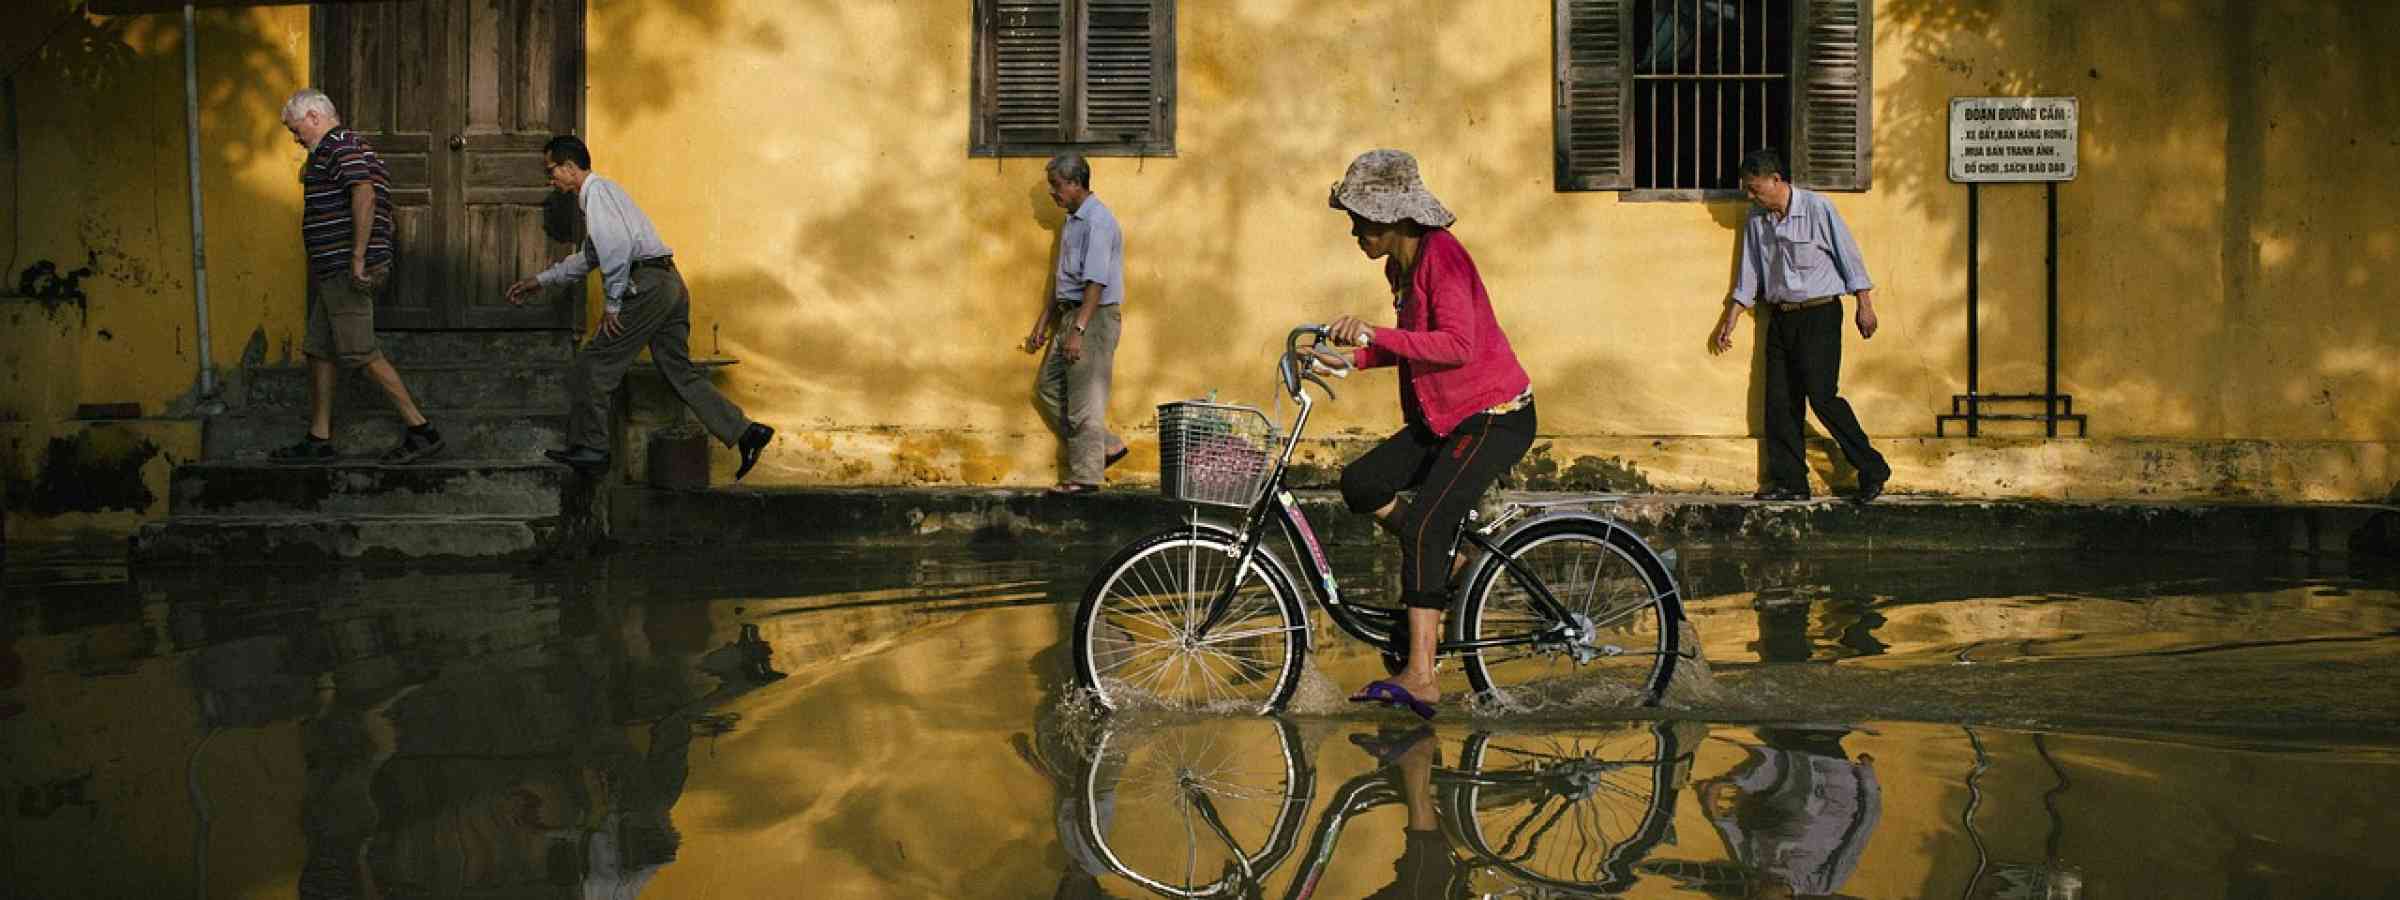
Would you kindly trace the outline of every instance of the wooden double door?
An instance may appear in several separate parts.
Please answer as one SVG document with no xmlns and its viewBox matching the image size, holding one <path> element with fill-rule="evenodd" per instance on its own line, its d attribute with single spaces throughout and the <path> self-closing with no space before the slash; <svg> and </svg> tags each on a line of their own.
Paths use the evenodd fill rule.
<svg viewBox="0 0 2400 900">
<path fill-rule="evenodd" d="M 389 170 L 399 259 L 391 288 L 378 305 L 378 327 L 401 329 L 576 329 L 582 322 L 584 305 L 561 295 L 581 291 L 564 287 L 539 301 L 513 307 L 505 299 L 505 287 L 575 249 L 581 236 L 580 214 L 572 198 L 548 188 L 541 147 L 555 133 L 581 132 L 584 94 L 584 0 L 404 0 L 382 3 L 316 5 L 312 19 L 312 68 L 316 83 L 332 97 L 345 122 L 374 146 Z"/>
</svg>

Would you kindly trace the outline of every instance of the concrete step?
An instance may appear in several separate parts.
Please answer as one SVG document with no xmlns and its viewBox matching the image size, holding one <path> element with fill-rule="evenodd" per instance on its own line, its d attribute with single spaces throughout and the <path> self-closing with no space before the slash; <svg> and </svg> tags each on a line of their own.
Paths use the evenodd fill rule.
<svg viewBox="0 0 2400 900">
<path fill-rule="evenodd" d="M 444 365 L 487 365 L 564 364 L 570 359 L 577 345 L 578 335 L 567 331 L 378 331 L 378 347 L 395 366 L 404 369 L 413 366 Z"/>
<path fill-rule="evenodd" d="M 497 363 L 472 365 L 453 364 L 395 365 L 415 402 L 422 408 L 483 409 L 565 409 L 567 401 L 565 363 Z M 308 366 L 259 366 L 248 369 L 244 408 L 255 410 L 276 409 L 305 412 L 310 402 L 311 376 Z M 346 373 L 337 382 L 334 405 L 337 412 L 387 412 L 390 403 L 380 388 L 362 374 Z"/>
<path fill-rule="evenodd" d="M 276 515 L 313 514 L 558 516 L 566 509 L 569 486 L 581 483 L 566 467 L 554 464 L 495 461 L 445 460 L 402 466 L 362 463 L 323 465 L 286 465 L 254 461 L 217 461 L 180 465 L 170 476 L 170 515 Z"/>
<path fill-rule="evenodd" d="M 133 539 L 132 558 L 138 564 L 242 564 L 435 559 L 535 560 L 572 552 L 587 545 L 591 530 L 566 517 L 507 516 L 353 515 L 180 515 L 145 525 Z"/>
<path fill-rule="evenodd" d="M 566 418 L 563 406 L 515 410 L 426 408 L 424 412 L 442 433 L 447 448 L 439 459 L 533 462 L 542 460 L 541 451 L 565 446 Z M 307 414 L 297 410 L 241 410 L 207 418 L 202 430 L 202 459 L 216 461 L 262 459 L 269 450 L 294 443 L 307 432 Z M 374 412 L 353 412 L 335 415 L 333 437 L 345 460 L 370 462 L 397 445 L 405 428 L 396 414 L 387 409 Z"/>
</svg>

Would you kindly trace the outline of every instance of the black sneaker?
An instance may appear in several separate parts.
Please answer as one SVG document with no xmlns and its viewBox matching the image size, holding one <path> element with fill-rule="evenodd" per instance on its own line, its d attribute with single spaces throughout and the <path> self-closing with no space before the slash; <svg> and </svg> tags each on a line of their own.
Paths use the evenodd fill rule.
<svg viewBox="0 0 2400 900">
<path fill-rule="evenodd" d="M 398 446 L 383 455 L 382 461 L 388 464 L 407 464 L 431 457 L 441 452 L 445 445 L 438 431 L 429 422 L 423 425 L 408 428 Z"/>
<path fill-rule="evenodd" d="M 318 464 L 335 462 L 339 457 L 334 444 L 329 438 L 318 438 L 312 435 L 305 435 L 301 441 L 288 446 L 271 450 L 268 455 L 271 461 L 282 464 Z"/>
</svg>

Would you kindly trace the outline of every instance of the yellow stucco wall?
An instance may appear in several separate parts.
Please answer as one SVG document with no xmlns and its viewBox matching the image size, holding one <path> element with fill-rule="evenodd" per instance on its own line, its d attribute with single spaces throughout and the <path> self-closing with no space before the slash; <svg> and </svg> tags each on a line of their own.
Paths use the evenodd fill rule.
<svg viewBox="0 0 2400 900">
<path fill-rule="evenodd" d="M 2400 103 L 2365 35 L 2400 18 L 2358 5 L 2091 7 L 2085 4 L 1878 3 L 1874 190 L 1837 196 L 1880 284 L 1881 335 L 1849 344 L 1845 391 L 1878 438 L 1924 437 L 1964 383 L 1965 189 L 1944 177 L 1947 98 L 1960 94 L 2076 95 L 2083 99 L 2082 179 L 2061 189 L 2063 382 L 2102 438 L 2380 442 L 2393 438 L 2400 372 L 2387 362 L 2400 320 L 2376 286 L 2400 253 L 2400 230 L 2366 196 L 2400 161 L 2389 127 Z M 1290 323 L 1384 313 L 1378 267 L 1360 260 L 1322 193 L 1354 153 L 1380 145 L 1412 149 L 1478 262 L 1542 398 L 1542 429 L 1561 443 L 1629 457 L 1653 439 L 1684 439 L 1677 460 L 1658 459 L 1661 486 L 1747 488 L 1760 385 L 1756 334 L 1745 325 L 1736 353 L 1714 358 L 1701 349 L 1724 290 L 1741 203 L 1638 203 L 1551 190 L 1550 3 L 1424 4 L 1401 16 L 1364 16 L 1342 5 L 1243 0 L 1180 9 L 1177 158 L 1097 160 L 1094 185 L 1128 229 L 1130 299 L 1112 420 L 1138 426 L 1156 402 L 1210 391 L 1264 404 L 1275 342 Z M 769 480 L 1041 480 L 1050 476 L 1049 443 L 1024 402 L 1034 360 L 1012 350 L 1042 298 L 1056 213 L 1041 192 L 1040 160 L 966 157 L 971 17 L 958 4 L 857 4 L 725 0 L 688 5 L 594 3 L 589 123 L 600 167 L 629 185 L 688 263 L 702 335 L 720 326 L 738 401 L 795 434 L 766 465 Z M 2041 377 L 2041 188 L 1985 191 L 1985 390 L 2038 391 Z M 1943 461 L 1968 443 L 1897 441 L 1902 484 L 1932 490 L 1962 478 L 1989 492 L 2073 494 L 2078 483 L 2035 466 L 2041 442 L 1980 441 L 2006 473 L 1978 480 Z M 1389 374 L 1357 379 L 1324 425 L 1381 433 L 1396 419 Z M 2141 449 L 2108 445 L 2096 484 L 2139 493 Z M 2332 494 L 2379 494 L 2394 475 L 2380 450 Z"/>
<path fill-rule="evenodd" d="M 4 287 L 13 295 L 18 271 L 46 259 L 66 270 L 89 266 L 81 304 L 0 298 L 0 464 L 12 496 L 8 537 L 14 541 L 122 532 L 165 513 L 166 479 L 174 461 L 198 457 L 197 421 L 168 417 L 187 407 L 198 373 L 186 153 L 182 28 L 178 16 L 91 17 L 66 13 L 71 4 L 45 2 L 28 20 L 57 29 L 25 57 L 13 80 L 18 120 L 17 171 L 9 216 L 16 225 L 13 262 Z M 296 345 L 305 307 L 297 235 L 299 150 L 278 125 L 281 102 L 307 78 L 307 8 L 279 7 L 254 10 L 204 10 L 196 18 L 212 358 L 220 368 L 236 364 L 255 331 L 267 342 L 269 357 Z M 134 433 L 136 439 L 95 438 L 96 444 L 152 448 L 137 466 L 143 484 L 112 493 L 150 494 L 146 508 L 110 507 L 40 515 L 20 504 L 32 492 L 73 493 L 67 486 L 42 484 L 55 439 L 74 441 L 86 431 Z M 74 420 L 78 404 L 140 403 L 143 421 L 92 426 Z"/>
<path fill-rule="evenodd" d="M 2370 36 L 2400 25 L 2400 11 L 2377 4 L 2167 3 L 2140 6 L 1890 0 L 1876 4 L 1873 190 L 1836 196 L 1877 277 L 1883 333 L 1848 345 L 1844 392 L 1900 469 L 1895 488 L 1990 496 L 2251 496 L 2322 499 L 2383 497 L 2400 476 L 2400 371 L 2389 360 L 2400 326 L 2386 283 L 2400 256 L 2400 227 L 2379 202 L 2400 170 L 2400 93 Z M 1177 157 L 1097 160 L 1094 186 L 1128 229 L 1130 302 L 1111 418 L 1142 450 L 1116 476 L 1139 481 L 1156 465 L 1144 428 L 1155 402 L 1209 392 L 1266 405 L 1275 343 L 1290 323 L 1384 313 L 1378 267 L 1359 258 L 1322 193 L 1354 154 L 1379 145 L 1413 150 L 1477 261 L 1540 394 L 1547 454 L 1621 464 L 1661 490 L 1746 490 L 1755 483 L 1760 353 L 1750 324 L 1722 358 L 1702 349 L 1726 282 L 1741 203 L 1644 203 L 1551 189 L 1551 3 L 1423 3 L 1398 16 L 1293 0 L 1225 0 L 1180 8 Z M 960 3 L 591 0 L 587 121 L 598 167 L 627 185 L 677 250 L 695 295 L 695 349 L 740 357 L 725 381 L 734 398 L 785 432 L 754 483 L 1047 483 L 1055 449 L 1028 402 L 1035 359 L 1014 350 L 1043 297 L 1058 214 L 1043 194 L 1039 160 L 968 157 L 971 13 Z M 134 401 L 157 417 L 190 391 L 195 373 L 177 21 L 153 16 L 74 20 L 18 73 L 17 259 L 94 264 L 83 309 L 5 302 L 13 324 L 0 339 L 0 423 L 23 475 L 82 403 Z M 1965 190 L 1943 176 L 1947 99 L 1992 93 L 2082 98 L 2081 179 L 2061 189 L 2064 387 L 2092 417 L 2093 441 L 1932 440 L 1933 418 L 1964 385 Z M 306 8 L 201 11 L 200 60 L 214 358 L 230 365 L 256 333 L 271 361 L 292 353 L 303 314 L 293 171 L 300 155 L 276 126 L 279 101 L 308 78 Z M 1984 192 L 1985 389 L 2039 389 L 2041 189 L 2005 186 Z M 1324 419 L 1315 461 L 1332 462 L 1397 421 L 1391 374 L 1355 378 Z"/>
</svg>

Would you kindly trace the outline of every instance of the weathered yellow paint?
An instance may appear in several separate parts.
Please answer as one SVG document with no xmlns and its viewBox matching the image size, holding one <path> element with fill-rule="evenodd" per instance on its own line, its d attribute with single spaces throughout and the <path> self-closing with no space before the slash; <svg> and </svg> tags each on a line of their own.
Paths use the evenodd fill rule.
<svg viewBox="0 0 2400 900">
<path fill-rule="evenodd" d="M 2257 28 L 2190 5 L 2137 10 L 1970 2 L 1880 5 L 1876 59 L 1876 179 L 1869 193 L 1837 195 L 1881 285 L 1882 334 L 1850 343 L 1846 393 L 1901 465 L 1898 486 L 1979 495 L 2380 496 L 2389 489 L 2400 371 L 2386 361 L 2400 321 L 2374 289 L 2400 252 L 2400 230 L 2372 206 L 2341 202 L 2364 182 L 2388 184 L 2399 151 L 2377 128 L 2400 110 L 2360 18 L 2392 23 L 2390 11 L 2234 4 Z M 1140 430 L 1157 401 L 1212 391 L 1265 404 L 1276 339 L 1292 323 L 1382 311 L 1377 267 L 1359 259 L 1321 192 L 1356 151 L 1387 145 L 1412 149 L 1459 222 L 1538 387 L 1544 431 L 1565 444 L 1674 443 L 1662 489 L 1754 485 L 1758 336 L 1746 325 L 1733 355 L 1712 358 L 1701 346 L 1725 287 L 1740 203 L 1640 203 L 1550 190 L 1550 4 L 1437 4 L 1399 17 L 1361 17 L 1345 8 L 1257 0 L 1181 8 L 1178 157 L 1098 160 L 1094 187 L 1127 225 L 1131 261 L 1127 337 L 1118 357 L 1115 425 Z M 720 326 L 736 397 L 761 418 L 881 446 L 873 428 L 989 433 L 1020 442 L 1010 482 L 1051 478 L 1049 441 L 1025 402 L 1034 361 L 1011 350 L 1041 301 L 1058 213 L 1041 193 L 1039 160 L 966 158 L 970 17 L 952 6 L 917 16 L 831 4 L 724 1 L 686 12 L 652 4 L 593 7 L 591 128 L 600 167 L 631 185 L 693 271 L 701 332 Z M 2093 418 L 2095 436 L 2161 444 L 2168 457 L 2244 456 L 2286 477 L 2155 485 L 2135 461 L 2154 451 L 2090 442 L 1920 440 L 1964 383 L 1964 189 L 1943 176 L 1949 96 L 2058 93 L 2083 98 L 2082 179 L 2061 189 L 2064 387 Z M 2039 390 L 2041 188 L 2022 185 L 1985 191 L 1985 389 Z M 1355 379 L 1318 424 L 1380 433 L 1396 419 L 1388 374 Z M 847 477 L 790 444 L 763 473 L 775 482 Z M 2317 472 L 2312 447 L 2353 445 L 2359 471 Z M 906 461 L 869 467 L 871 478 L 928 471 Z"/>
<path fill-rule="evenodd" d="M 1836 196 L 1878 280 L 1883 333 L 1848 345 L 1845 392 L 1898 467 L 1894 488 L 1978 496 L 2244 496 L 2293 499 L 2384 497 L 2400 479 L 2400 369 L 2390 362 L 2400 323 L 2386 286 L 2400 257 L 2400 226 L 2374 198 L 2395 192 L 2400 98 L 2373 36 L 2400 27 L 2400 7 L 2291 1 L 2151 4 L 1877 3 L 1873 190 Z M 1269 368 L 1285 327 L 1347 313 L 1386 316 L 1378 267 L 1360 259 L 1322 193 L 1354 154 L 1380 145 L 1411 149 L 1459 223 L 1540 394 L 1542 429 L 1562 458 L 1619 458 L 1668 491 L 1755 485 L 1761 353 L 1750 324 L 1725 357 L 1702 349 L 1727 281 L 1740 202 L 1650 203 L 1552 190 L 1551 3 L 1541 0 L 1423 5 L 1400 17 L 1288 0 L 1225 0 L 1180 7 L 1177 156 L 1096 161 L 1095 187 L 1128 228 L 1130 299 L 1111 420 L 1141 444 L 1119 479 L 1155 478 L 1151 406 L 1204 393 L 1269 405 Z M 971 14 L 956 2 L 591 1 L 587 125 L 599 170 L 625 183 L 675 247 L 695 296 L 695 343 L 742 360 L 723 376 L 731 397 L 786 432 L 751 483 L 1045 483 L 1055 478 L 1055 445 L 1030 408 L 1034 359 L 1014 350 L 1043 299 L 1059 213 L 1044 196 L 1039 160 L 968 158 Z M 157 416 L 193 386 L 178 34 L 171 18 L 79 19 L 18 76 L 20 260 L 96 261 L 88 309 L 51 311 L 54 326 L 0 337 L 0 408 L 47 430 L 68 429 L 74 403 L 135 400 Z M 2082 99 L 2081 179 L 2060 189 L 2063 387 L 2092 418 L 2094 441 L 1932 441 L 1933 419 L 1964 386 L 1965 189 L 1943 176 L 1947 99 L 1985 94 L 2072 95 Z M 256 332 L 270 360 L 291 356 L 303 316 L 293 147 L 274 121 L 282 97 L 307 81 L 306 9 L 200 11 L 214 357 L 230 365 Z M 2023 185 L 1984 192 L 1985 389 L 2038 391 L 2041 360 L 2041 189 Z M 1355 377 L 1316 422 L 1327 433 L 1381 434 L 1397 422 L 1390 374 Z M 2159 477 L 2151 455 L 2180 467 L 2231 473 Z"/>
<path fill-rule="evenodd" d="M 198 373 L 186 164 L 181 22 L 174 16 L 93 17 L 71 12 L 82 4 L 51 2 L 30 17 L 57 30 L 38 46 L 15 45 L 28 62 L 13 76 L 17 138 L 14 191 L 0 197 L 14 226 L 12 267 L 0 289 L 14 294 L 18 271 L 46 259 L 67 270 L 88 266 L 83 303 L 45 303 L 0 296 L 0 414 L 18 472 L 37 472 L 45 444 L 87 431 L 134 429 L 159 445 L 161 456 L 142 467 L 142 480 L 158 501 L 147 510 L 36 515 L 12 505 L 7 536 L 14 541 L 124 534 L 166 513 L 167 477 L 173 462 L 198 458 L 199 422 L 188 417 Z M 306 304 L 297 235 L 299 151 L 278 124 L 282 100 L 307 81 L 307 8 L 280 7 L 254 10 L 202 10 L 197 17 L 202 171 L 214 363 L 229 372 L 255 338 L 271 360 L 295 355 Z M 131 425 L 75 422 L 77 405 L 137 402 L 147 419 Z"/>
</svg>

